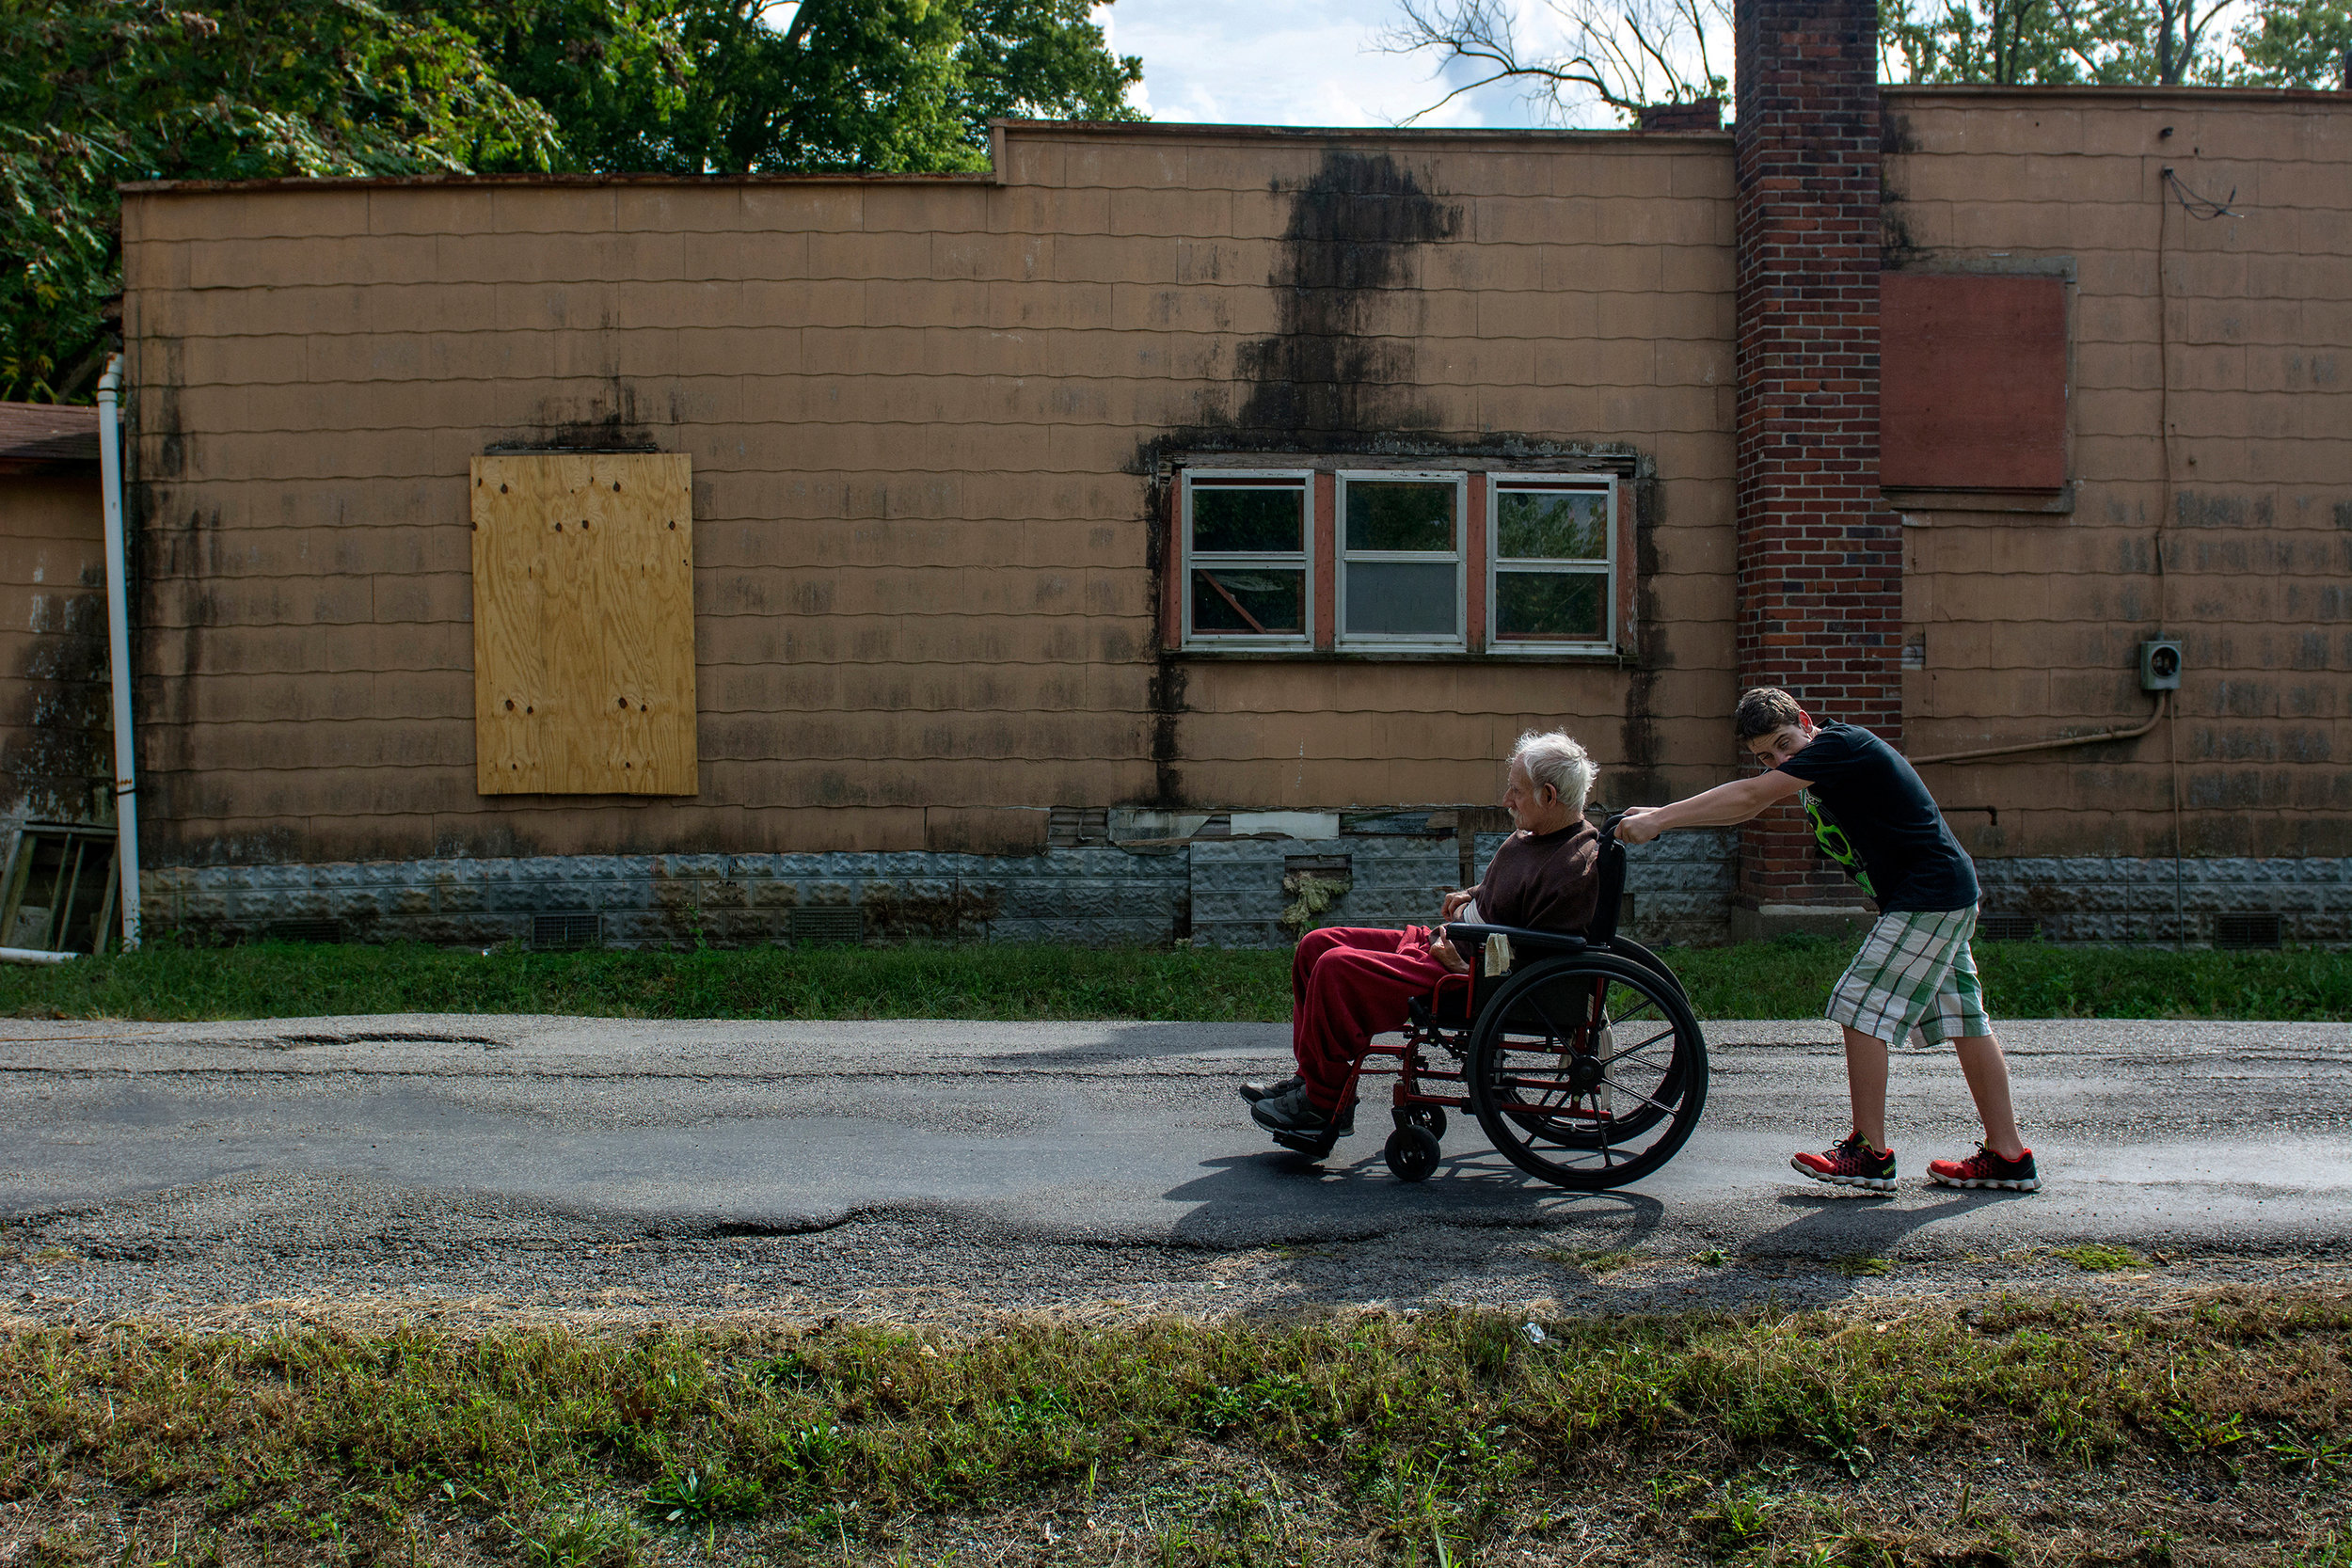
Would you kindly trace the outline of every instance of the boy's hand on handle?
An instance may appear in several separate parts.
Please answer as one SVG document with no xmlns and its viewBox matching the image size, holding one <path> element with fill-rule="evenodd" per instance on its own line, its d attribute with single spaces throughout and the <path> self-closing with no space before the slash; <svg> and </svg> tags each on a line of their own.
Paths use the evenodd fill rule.
<svg viewBox="0 0 2352 1568">
<path fill-rule="evenodd" d="M 1653 841 L 1663 830 L 1662 826 L 1650 823 L 1647 819 L 1659 815 L 1662 808 L 1651 807 L 1633 807 L 1626 809 L 1615 820 L 1613 835 L 1618 842 L 1629 845 L 1637 845 Z"/>
</svg>

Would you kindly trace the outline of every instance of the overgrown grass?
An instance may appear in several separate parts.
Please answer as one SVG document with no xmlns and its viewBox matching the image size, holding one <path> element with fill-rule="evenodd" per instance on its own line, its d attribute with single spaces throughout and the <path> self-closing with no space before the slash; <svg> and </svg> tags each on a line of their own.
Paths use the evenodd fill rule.
<svg viewBox="0 0 2352 1568">
<path fill-rule="evenodd" d="M 38 1017 L 194 1020 L 401 1012 L 524 1013 L 662 1018 L 780 1019 L 934 1018 L 1287 1021 L 1291 1006 L 1287 952 L 959 945 L 575 953 L 263 944 L 223 949 L 163 946 L 50 967 L 0 966 L 0 1009 Z M 1978 951 L 1994 1017 L 2352 1020 L 2352 955 L 2327 951 L 2206 952 L 1987 943 Z M 1814 1017 L 1851 954 L 1849 942 L 1790 936 L 1761 944 L 1667 952 L 1703 1020 Z"/>
<path fill-rule="evenodd" d="M 2150 1460 L 2200 1483 L 2339 1484 L 2352 1422 L 2352 1301 L 2286 1297 L 2217 1302 L 2163 1315 L 2003 1302 L 1971 1314 L 1571 1321 L 1532 1335 L 1519 1318 L 1477 1310 L 1265 1323 L 1014 1324 L 974 1337 L 866 1326 L 586 1337 L 557 1330 L 368 1334 L 318 1329 L 246 1338 L 129 1327 L 27 1330 L 0 1340 L 0 1487 L 36 1515 L 110 1490 L 291 1557 L 415 1561 L 417 1532 L 464 1525 L 495 1559 L 618 1561 L 649 1531 L 695 1531 L 714 1553 L 720 1529 L 849 1556 L 885 1555 L 935 1521 L 1041 1510 L 1072 1521 L 1177 1459 L 1193 1474 L 1248 1476 L 1235 1505 L 1248 1517 L 1265 1496 L 1320 1498 L 1332 1542 L 1399 1543 L 1410 1557 L 1525 1530 L 1578 1491 L 1647 1484 L 1660 1544 L 1718 1559 L 1764 1537 L 1793 1492 L 1763 1476 L 1862 1477 L 1906 1454 L 2059 1472 Z"/>
</svg>

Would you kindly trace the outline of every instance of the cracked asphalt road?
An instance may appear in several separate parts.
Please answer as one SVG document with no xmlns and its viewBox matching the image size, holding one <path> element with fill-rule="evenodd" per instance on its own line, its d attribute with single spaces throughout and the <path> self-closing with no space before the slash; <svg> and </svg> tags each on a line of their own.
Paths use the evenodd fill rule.
<svg viewBox="0 0 2352 1568">
<path fill-rule="evenodd" d="M 184 1025 L 17 1022 L 0 1044 L 0 1289 L 31 1317 L 217 1313 L 265 1303 L 665 1315 L 731 1312 L 1550 1299 L 1607 1307 L 1879 1290 L 1899 1268 L 1918 1279 L 2010 1279 L 2083 1241 L 2123 1245 L 2235 1279 L 2333 1270 L 2352 1227 L 2352 1028 L 2343 1024 L 2014 1022 L 2001 1031 L 2048 1190 L 2030 1196 L 1949 1192 L 1918 1180 L 1925 1160 L 1973 1145 L 1958 1067 L 1941 1051 L 1899 1053 L 1891 1122 L 1908 1180 L 1892 1198 L 1840 1197 L 1788 1172 L 1787 1155 L 1842 1131 L 1843 1084 L 1834 1028 L 1817 1021 L 1713 1024 L 1707 1117 L 1672 1165 L 1626 1192 L 1569 1196 L 1523 1178 L 1458 1119 L 1437 1176 L 1411 1187 L 1387 1175 L 1377 1113 L 1320 1168 L 1269 1148 L 1231 1089 L 1243 1075 L 1287 1070 L 1287 1026 L 1146 1023 L 741 1022 L 405 1015 Z"/>
</svg>

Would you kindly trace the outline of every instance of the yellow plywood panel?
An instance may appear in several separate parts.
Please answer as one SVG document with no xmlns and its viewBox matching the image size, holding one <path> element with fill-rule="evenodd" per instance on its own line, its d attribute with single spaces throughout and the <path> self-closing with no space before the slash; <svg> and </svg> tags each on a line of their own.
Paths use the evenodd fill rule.
<svg viewBox="0 0 2352 1568">
<path fill-rule="evenodd" d="M 545 453 L 476 457 L 472 466 L 472 546 L 478 789 L 485 794 L 526 793 L 693 795 L 697 790 L 691 465 L 685 454 Z"/>
</svg>

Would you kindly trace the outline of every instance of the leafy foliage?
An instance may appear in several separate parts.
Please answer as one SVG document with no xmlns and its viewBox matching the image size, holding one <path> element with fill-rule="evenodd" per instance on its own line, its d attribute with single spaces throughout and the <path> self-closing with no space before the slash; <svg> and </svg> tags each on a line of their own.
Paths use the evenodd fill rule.
<svg viewBox="0 0 2352 1568">
<path fill-rule="evenodd" d="M 990 118 L 1136 119 L 1123 94 L 1142 74 L 1138 58 L 1112 56 L 1085 0 L 804 0 L 783 29 L 771 25 L 763 0 L 439 0 L 443 15 L 479 39 L 500 77 L 547 108 L 561 125 L 564 168 L 693 174 L 781 171 L 935 172 L 982 166 Z"/>
<path fill-rule="evenodd" d="M 541 166 L 555 155 L 557 128 L 547 114 L 489 74 L 470 37 L 437 19 L 400 16 L 367 0 L 255 0 L 250 5 L 174 7 L 166 0 L 0 0 L 0 252 L 11 260 L 0 273 L 0 392 L 12 397 L 75 392 L 94 378 L 103 303 L 118 287 L 119 181 L 459 172 L 485 161 Z"/>
<path fill-rule="evenodd" d="M 1087 0 L 805 0 L 778 29 L 760 0 L 0 0 L 0 397 L 73 398 L 87 393 L 110 337 L 103 306 L 119 286 L 119 182 L 550 170 L 691 173 L 952 170 L 982 166 L 991 117 L 1135 119 L 1123 94 L 1142 75 L 1139 59 L 1111 56 Z"/>
<path fill-rule="evenodd" d="M 2326 89 L 2344 86 L 2347 57 L 2352 55 L 2352 7 L 2344 0 L 2262 0 L 2251 18 L 2233 37 L 2243 63 L 2233 78 L 2243 85 Z"/>
</svg>

